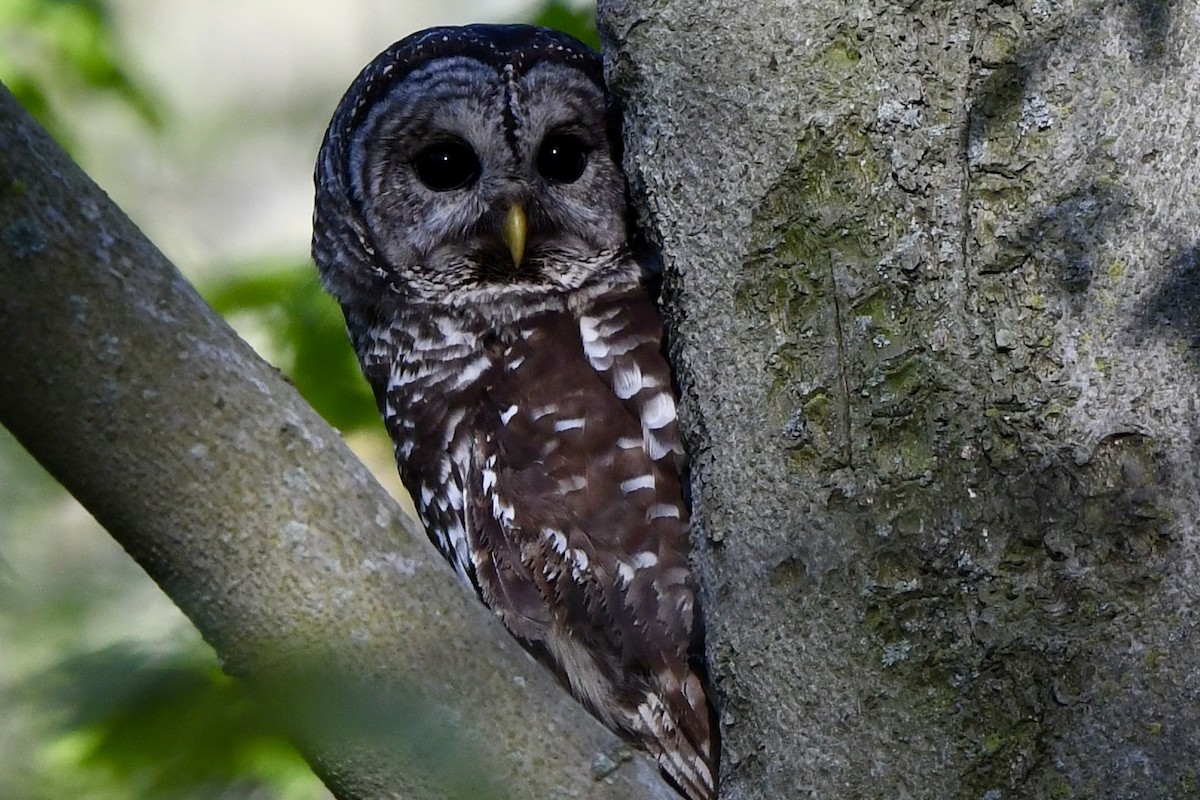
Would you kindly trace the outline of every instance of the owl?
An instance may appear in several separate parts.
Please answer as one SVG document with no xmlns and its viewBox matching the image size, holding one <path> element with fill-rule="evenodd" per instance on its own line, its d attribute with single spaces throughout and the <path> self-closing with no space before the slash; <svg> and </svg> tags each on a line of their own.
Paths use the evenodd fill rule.
<svg viewBox="0 0 1200 800">
<path fill-rule="evenodd" d="M 316 168 L 313 254 L 325 286 L 341 303 L 351 340 L 392 439 L 398 467 L 433 544 L 527 650 L 543 661 L 599 720 L 650 754 L 671 783 L 689 800 L 715 798 L 719 740 L 705 675 L 702 626 L 689 564 L 688 512 L 681 484 L 682 456 L 670 370 L 662 354 L 662 323 L 631 237 L 625 183 L 620 166 L 619 114 L 606 90 L 599 55 L 568 35 L 529 25 L 474 25 L 436 28 L 413 34 L 384 51 L 359 74 L 338 106 L 322 144 Z"/>
</svg>

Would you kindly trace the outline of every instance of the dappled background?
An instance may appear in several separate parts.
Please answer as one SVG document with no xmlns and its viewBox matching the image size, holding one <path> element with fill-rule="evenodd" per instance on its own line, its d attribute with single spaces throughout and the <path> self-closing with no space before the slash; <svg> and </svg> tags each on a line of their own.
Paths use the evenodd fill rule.
<svg viewBox="0 0 1200 800">
<path fill-rule="evenodd" d="M 321 293 L 308 255 L 312 165 L 328 117 L 359 68 L 395 39 L 427 25 L 479 21 L 537 21 L 595 42 L 592 5 L 494 0 L 450 0 L 437 6 L 362 0 L 341 3 L 198 0 L 147 3 L 131 0 L 8 0 L 0 4 L 0 79 L 260 353 L 286 373 L 395 494 L 402 494 L 370 395 L 355 366 L 335 303 Z M 175 607 L 90 517 L 0 427 L 0 796 L 14 800 L 41 798 L 325 798 L 329 794 L 234 682 L 222 675 L 216 657 Z"/>
</svg>

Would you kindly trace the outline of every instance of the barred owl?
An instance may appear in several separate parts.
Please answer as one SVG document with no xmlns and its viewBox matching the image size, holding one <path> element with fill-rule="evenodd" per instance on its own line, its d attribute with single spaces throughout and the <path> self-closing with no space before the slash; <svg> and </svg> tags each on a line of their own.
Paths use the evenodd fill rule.
<svg viewBox="0 0 1200 800">
<path fill-rule="evenodd" d="M 317 161 L 313 253 L 325 286 L 340 301 L 355 350 L 393 440 L 399 471 L 436 548 L 521 643 L 554 671 L 567 688 L 602 722 L 651 754 L 667 778 L 690 800 L 716 797 L 717 732 L 704 672 L 702 630 L 689 563 L 688 514 L 681 487 L 682 456 L 670 375 L 661 350 L 661 321 L 630 239 L 625 183 L 619 167 L 619 116 L 605 88 L 598 54 L 564 34 L 528 25 L 433 28 L 405 38 L 375 58 L 354 81 L 332 118 Z"/>
</svg>

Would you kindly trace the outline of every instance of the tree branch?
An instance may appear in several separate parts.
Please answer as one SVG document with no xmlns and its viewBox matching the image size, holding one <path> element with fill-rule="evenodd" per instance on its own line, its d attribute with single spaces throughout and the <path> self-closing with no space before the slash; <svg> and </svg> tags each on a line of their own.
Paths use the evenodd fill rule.
<svg viewBox="0 0 1200 800">
<path fill-rule="evenodd" d="M 5 88 L 0 90 L 0 420 L 142 565 L 216 648 L 228 672 L 252 683 L 280 711 L 320 775 L 340 798 L 550 797 L 673 797 L 644 758 L 633 758 L 599 782 L 592 772 L 619 745 L 513 642 L 485 609 L 463 591 L 439 557 L 328 425 L 206 305 L 161 254 L 24 112 Z"/>
</svg>

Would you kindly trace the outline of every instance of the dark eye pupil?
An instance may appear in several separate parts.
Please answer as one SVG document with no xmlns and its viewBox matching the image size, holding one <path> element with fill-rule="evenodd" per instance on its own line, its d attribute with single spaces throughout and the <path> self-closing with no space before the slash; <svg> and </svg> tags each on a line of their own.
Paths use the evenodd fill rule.
<svg viewBox="0 0 1200 800">
<path fill-rule="evenodd" d="M 476 154 L 469 145 L 461 141 L 445 141 L 433 144 L 418 153 L 411 162 L 419 179 L 429 188 L 435 191 L 448 191 L 467 187 L 479 176 L 480 165 Z"/>
<path fill-rule="evenodd" d="M 588 150 L 583 141 L 576 136 L 561 134 L 553 134 L 546 137 L 543 141 L 537 155 L 537 167 L 540 174 L 547 179 L 559 183 L 573 183 L 581 177 L 587 164 Z"/>
</svg>

